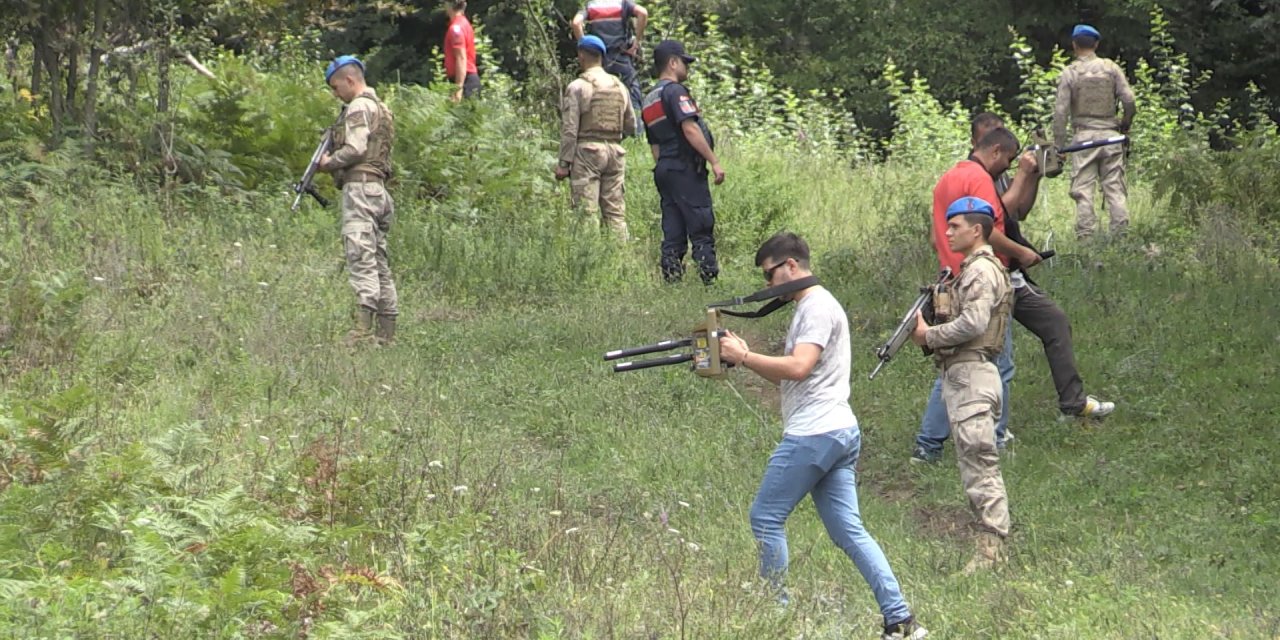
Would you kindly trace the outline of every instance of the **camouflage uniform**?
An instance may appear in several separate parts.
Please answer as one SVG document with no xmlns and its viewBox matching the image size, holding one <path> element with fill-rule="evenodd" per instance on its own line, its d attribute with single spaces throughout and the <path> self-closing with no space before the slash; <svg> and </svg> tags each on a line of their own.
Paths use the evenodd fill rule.
<svg viewBox="0 0 1280 640">
<path fill-rule="evenodd" d="M 1111 60 L 1088 54 L 1082 56 L 1063 71 L 1059 79 L 1054 114 L 1054 136 L 1057 147 L 1067 146 L 1066 122 L 1069 115 L 1074 131 L 1074 143 L 1108 138 L 1127 132 L 1135 111 L 1135 96 L 1121 69 Z M 1113 233 L 1123 232 L 1129 221 L 1126 202 L 1127 190 L 1124 180 L 1124 148 L 1118 144 L 1071 153 L 1072 169 L 1071 197 L 1076 201 L 1077 215 L 1076 233 L 1078 237 L 1088 237 L 1094 233 L 1097 221 L 1093 204 L 1095 186 L 1100 182 L 1110 216 L 1110 228 Z M 1117 118 L 1117 104 L 1123 106 L 1124 118 Z"/>
<path fill-rule="evenodd" d="M 1008 535 L 1010 525 L 1005 487 L 998 465 L 998 454 L 995 438 L 995 422 L 1002 411 L 1001 378 L 993 361 L 1002 349 L 1013 297 L 1008 271 L 995 258 L 990 246 L 981 246 L 962 262 L 960 277 L 945 289 L 948 300 L 935 300 L 939 323 L 926 331 L 926 343 L 935 353 L 935 361 L 942 370 L 942 397 L 956 442 L 957 456 L 964 490 L 983 529 L 1002 539 Z"/>
<path fill-rule="evenodd" d="M 562 123 L 559 161 L 562 168 L 568 164 L 574 204 L 583 210 L 585 219 L 592 225 L 598 225 L 601 217 L 620 239 L 627 239 L 624 190 L 625 150 L 620 144 L 624 132 L 635 131 L 636 122 L 626 87 L 615 77 L 596 65 L 586 70 L 567 87 L 562 105 Z"/>
<path fill-rule="evenodd" d="M 367 88 L 349 103 L 341 120 L 335 127 L 333 151 L 325 169 L 332 172 L 335 181 L 342 189 L 342 234 L 350 283 L 357 298 L 359 319 L 358 330 L 369 330 L 373 314 L 378 316 L 378 337 L 387 342 L 393 337 L 395 319 L 398 314 L 398 299 L 389 264 L 387 245 L 387 234 L 394 219 L 394 203 L 384 183 L 391 175 L 390 155 L 394 137 L 394 120 L 390 111 L 377 97 L 373 89 Z"/>
</svg>

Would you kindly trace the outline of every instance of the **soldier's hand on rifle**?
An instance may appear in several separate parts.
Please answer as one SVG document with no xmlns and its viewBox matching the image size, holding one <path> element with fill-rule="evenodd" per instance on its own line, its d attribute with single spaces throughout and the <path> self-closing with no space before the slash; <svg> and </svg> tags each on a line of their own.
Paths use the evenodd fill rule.
<svg viewBox="0 0 1280 640">
<path fill-rule="evenodd" d="M 916 316 L 917 320 L 916 326 L 911 335 L 911 338 L 914 343 L 920 346 L 926 346 L 926 332 L 929 326 L 925 321 L 923 317 L 923 312 L 918 311 Z"/>
<path fill-rule="evenodd" d="M 327 166 L 332 156 L 326 151 L 320 158 L 318 162 L 318 168 L 322 170 L 327 170 Z"/>
<path fill-rule="evenodd" d="M 750 352 L 749 347 L 746 342 L 742 338 L 731 332 L 725 330 L 725 334 L 720 337 L 720 356 L 722 360 L 737 365 L 741 365 L 747 358 Z"/>
</svg>

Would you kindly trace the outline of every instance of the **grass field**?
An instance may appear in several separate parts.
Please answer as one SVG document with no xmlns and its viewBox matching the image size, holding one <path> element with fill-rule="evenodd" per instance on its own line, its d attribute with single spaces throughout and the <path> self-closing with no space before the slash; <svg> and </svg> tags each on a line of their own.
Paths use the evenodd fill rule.
<svg viewBox="0 0 1280 640">
<path fill-rule="evenodd" d="M 1139 181 L 1133 188 L 1134 233 L 1120 242 L 1074 246 L 1065 178 L 1048 184 L 1029 228 L 1036 240 L 1053 231 L 1060 257 L 1035 274 L 1072 317 L 1078 361 L 1089 391 L 1117 402 L 1118 412 L 1100 425 L 1061 424 L 1044 357 L 1032 335 L 1018 328 L 1010 427 L 1018 437 L 1002 461 L 1014 522 L 1009 565 L 987 576 L 956 575 L 971 551 L 968 513 L 950 448 L 942 464 L 921 469 L 906 462 L 934 371 L 925 359 L 905 354 L 871 383 L 872 354 L 934 266 L 923 233 L 934 171 L 887 166 L 851 170 L 770 151 L 729 153 L 727 186 L 717 191 L 725 277 L 714 287 L 660 284 L 656 275 L 657 209 L 642 150 L 634 148 L 628 194 L 634 242 L 622 248 L 575 232 L 563 211 L 513 229 L 476 229 L 402 200 L 392 240 L 402 295 L 401 341 L 393 348 L 350 350 L 341 344 L 351 304 L 330 211 L 284 216 L 286 199 L 268 195 L 176 205 L 120 185 L 40 190 L 35 207 L 8 207 L 1 272 L 10 282 L 0 423 L 0 636 L 21 637 L 871 638 L 880 620 L 869 590 L 805 503 L 790 520 L 792 607 L 779 612 L 757 581 L 747 511 L 769 453 L 781 434 L 774 389 L 741 371 L 718 383 L 672 368 L 615 376 L 599 358 L 605 350 L 685 334 L 698 319 L 703 303 L 758 289 L 753 243 L 784 226 L 811 239 L 817 272 L 847 308 L 854 334 L 853 405 L 864 431 L 859 487 L 864 518 L 884 548 L 919 619 L 939 638 L 1280 638 L 1280 490 L 1276 481 L 1280 294 L 1274 258 L 1169 218 Z M 731 324 L 762 350 L 779 347 L 789 313 Z"/>
</svg>

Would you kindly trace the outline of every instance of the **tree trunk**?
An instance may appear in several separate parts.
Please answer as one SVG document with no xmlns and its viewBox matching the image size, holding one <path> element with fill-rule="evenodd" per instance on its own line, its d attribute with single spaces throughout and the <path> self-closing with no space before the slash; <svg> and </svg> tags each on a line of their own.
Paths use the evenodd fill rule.
<svg viewBox="0 0 1280 640">
<path fill-rule="evenodd" d="M 76 113 L 76 102 L 79 80 L 79 58 L 81 50 L 80 37 L 83 31 L 85 2 L 75 2 L 75 10 L 70 23 L 71 30 L 67 50 L 65 87 L 65 114 L 71 115 Z"/>
<path fill-rule="evenodd" d="M 41 47 L 36 53 L 41 60 L 45 71 L 48 75 L 49 98 L 48 102 L 56 139 L 59 135 L 62 127 L 62 117 L 64 113 L 64 105 L 61 78 L 61 68 L 56 51 L 50 46 L 47 39 L 42 38 Z M 46 35 L 49 30 L 45 30 Z"/>
<path fill-rule="evenodd" d="M 38 53 L 43 47 L 43 41 L 42 37 L 37 35 L 33 40 L 33 51 L 30 75 L 30 90 L 33 96 L 39 96 L 43 88 L 41 68 L 41 59 Z"/>
<path fill-rule="evenodd" d="M 5 64 L 6 76 L 9 81 L 13 95 L 16 96 L 18 92 L 17 52 L 18 42 L 14 39 L 9 39 L 6 41 L 5 54 Z"/>
<path fill-rule="evenodd" d="M 171 48 L 169 40 L 169 34 L 166 27 L 165 33 L 161 37 L 161 43 L 157 53 L 157 113 L 164 114 L 168 112 L 171 87 L 170 69 L 171 63 Z"/>
<path fill-rule="evenodd" d="M 173 135 L 172 119 L 169 114 L 170 105 L 172 44 L 172 13 L 167 11 L 160 21 L 159 32 L 157 39 L 157 117 L 154 125 L 162 159 L 160 182 L 162 190 L 169 186 L 171 176 L 177 173 L 177 163 L 172 153 Z"/>
<path fill-rule="evenodd" d="M 100 63 L 103 52 L 102 44 L 103 40 L 102 32 L 104 23 L 105 0 L 94 0 L 93 17 L 93 29 L 90 44 L 90 57 L 86 80 L 86 92 L 84 100 L 84 148 L 86 155 L 92 156 L 96 141 L 96 110 L 98 86 L 98 76 Z"/>
</svg>

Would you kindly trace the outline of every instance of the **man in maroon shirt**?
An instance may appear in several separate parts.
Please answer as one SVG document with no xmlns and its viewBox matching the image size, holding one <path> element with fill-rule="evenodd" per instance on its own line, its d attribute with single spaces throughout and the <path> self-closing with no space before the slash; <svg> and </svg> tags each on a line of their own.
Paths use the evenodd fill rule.
<svg viewBox="0 0 1280 640">
<path fill-rule="evenodd" d="M 446 33 L 444 43 L 445 65 L 446 76 L 457 86 L 450 98 L 456 103 L 465 97 L 470 97 L 477 93 L 481 87 L 476 64 L 475 36 L 472 26 L 465 14 L 467 0 L 446 0 L 445 9 L 450 21 Z"/>
</svg>

